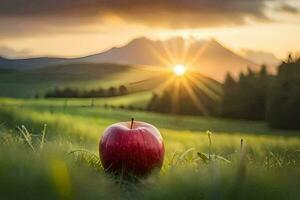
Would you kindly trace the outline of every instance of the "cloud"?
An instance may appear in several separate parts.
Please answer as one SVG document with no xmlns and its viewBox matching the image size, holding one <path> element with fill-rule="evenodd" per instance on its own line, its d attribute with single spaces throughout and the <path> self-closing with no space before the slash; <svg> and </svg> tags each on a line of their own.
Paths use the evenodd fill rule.
<svg viewBox="0 0 300 200">
<path fill-rule="evenodd" d="M 30 50 L 26 49 L 20 50 L 16 50 L 12 48 L 5 46 L 0 46 L 0 57 L 3 56 L 7 58 L 13 58 L 28 57 L 30 54 Z"/>
<path fill-rule="evenodd" d="M 282 3 L 278 8 L 277 10 L 282 12 L 294 14 L 298 14 L 299 13 L 299 9 L 298 8 L 285 3 Z"/>
<path fill-rule="evenodd" d="M 1 0 L 0 5 L 0 26 L 5 28 L 0 30 L 0 35 L 19 34 L 37 31 L 50 33 L 54 31 L 65 29 L 79 29 L 79 27 L 98 22 L 105 17 L 110 16 L 115 16 L 129 23 L 138 23 L 150 26 L 171 28 L 175 29 L 190 28 L 196 28 L 216 26 L 232 26 L 245 24 L 250 19 L 256 21 L 272 21 L 265 13 L 268 2 L 277 2 L 283 0 L 185 0 L 110 0 L 29 0 Z M 284 3 L 280 10 L 285 11 L 295 12 L 295 8 Z"/>
<path fill-rule="evenodd" d="M 256 63 L 260 64 L 264 64 L 272 66 L 277 66 L 280 62 L 280 61 L 273 53 L 262 51 L 257 51 L 249 49 L 242 49 L 241 52 L 242 55 L 248 59 Z"/>
</svg>

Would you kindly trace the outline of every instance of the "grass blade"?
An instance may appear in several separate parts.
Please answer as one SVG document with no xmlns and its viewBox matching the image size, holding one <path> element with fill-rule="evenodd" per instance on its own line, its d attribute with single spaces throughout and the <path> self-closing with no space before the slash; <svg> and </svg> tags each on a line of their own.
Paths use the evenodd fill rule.
<svg viewBox="0 0 300 200">
<path fill-rule="evenodd" d="M 204 154 L 205 153 L 197 152 L 197 155 L 202 159 L 204 163 L 207 163 L 209 161 L 209 157 Z"/>
<path fill-rule="evenodd" d="M 22 128 L 21 129 L 18 125 L 17 128 L 21 133 L 25 139 L 28 144 L 34 152 L 36 152 L 34 146 L 33 147 L 32 142 L 30 134 L 25 127 L 26 126 L 21 125 Z"/>
<path fill-rule="evenodd" d="M 42 132 L 42 137 L 40 145 L 40 149 L 42 150 L 44 146 L 45 140 L 46 131 L 47 127 L 47 124 L 44 124 L 44 128 Z"/>
</svg>

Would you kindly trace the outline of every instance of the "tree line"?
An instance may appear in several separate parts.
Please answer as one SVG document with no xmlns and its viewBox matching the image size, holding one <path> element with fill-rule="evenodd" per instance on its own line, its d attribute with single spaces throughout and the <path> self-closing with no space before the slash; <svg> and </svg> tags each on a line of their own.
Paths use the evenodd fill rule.
<svg viewBox="0 0 300 200">
<path fill-rule="evenodd" d="M 110 97 L 124 95 L 129 93 L 129 91 L 125 85 L 121 85 L 118 87 L 110 87 L 106 89 L 102 88 L 94 89 L 87 90 L 89 89 L 81 90 L 77 89 L 68 87 L 64 88 L 57 88 L 53 90 L 46 92 L 45 97 L 48 98 L 87 98 L 106 97 Z"/>
<path fill-rule="evenodd" d="M 280 64 L 277 75 L 270 75 L 267 71 L 266 66 L 262 66 L 259 72 L 252 71 L 250 67 L 246 73 L 240 73 L 239 78 L 235 79 L 228 73 L 222 86 L 223 90 L 221 101 L 215 101 L 197 87 L 193 87 L 197 94 L 197 99 L 201 100 L 201 105 L 207 110 L 205 112 L 197 107 L 199 107 L 184 91 L 180 91 L 178 97 L 178 108 L 176 110 L 172 109 L 172 102 L 174 98 L 174 88 L 169 88 L 160 94 L 154 94 L 148 105 L 148 110 L 153 111 L 167 113 L 201 115 L 205 115 L 247 120 L 266 120 L 270 126 L 274 128 L 295 129 L 300 129 L 300 57 L 297 55 L 289 55 L 287 59 Z"/>
<path fill-rule="evenodd" d="M 274 79 L 268 91 L 267 105 L 266 110 L 266 118 L 271 127 L 278 128 L 283 128 L 300 129 L 300 55 L 290 55 L 287 60 L 280 65 L 278 71 L 278 75 Z"/>
<path fill-rule="evenodd" d="M 273 77 L 267 73 L 266 67 L 262 66 L 261 70 L 259 72 L 255 72 L 248 68 L 248 73 L 240 73 L 239 79 L 235 80 L 230 74 L 227 74 L 223 87 L 224 94 L 223 99 L 221 105 L 221 109 L 220 115 L 221 117 L 241 119 L 252 120 L 264 120 L 265 118 L 266 103 L 267 93 L 270 82 Z"/>
</svg>

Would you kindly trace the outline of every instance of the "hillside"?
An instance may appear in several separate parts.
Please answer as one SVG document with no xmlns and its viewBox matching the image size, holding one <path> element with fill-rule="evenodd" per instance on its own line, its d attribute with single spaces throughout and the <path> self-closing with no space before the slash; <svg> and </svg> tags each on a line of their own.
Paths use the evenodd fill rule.
<svg viewBox="0 0 300 200">
<path fill-rule="evenodd" d="M 37 58 L 17 59 L 7 59 L 0 56 L 0 69 L 8 69 L 21 70 L 25 70 L 36 69 L 45 67 L 55 65 L 61 64 L 69 61 L 69 59 L 59 58 L 55 58 L 43 57 Z"/>
<path fill-rule="evenodd" d="M 65 87 L 72 87 L 81 89 L 90 88 L 117 86 L 146 79 L 153 75 L 153 72 L 148 69 L 125 65 L 109 64 L 68 64 L 64 65 L 60 65 L 49 68 L 42 68 L 27 70 L 14 70 L 0 69 L 0 96 L 23 97 L 32 97 L 37 94 L 42 95 L 48 90 L 58 87 L 60 88 Z"/>
<path fill-rule="evenodd" d="M 171 76 L 169 71 L 154 67 L 149 67 L 130 65 L 113 64 L 105 63 L 98 64 L 86 63 L 80 64 L 68 64 L 42 68 L 27 70 L 14 70 L 0 69 L 0 96 L 21 97 L 33 97 L 37 94 L 44 95 L 48 90 L 52 90 L 56 88 L 61 88 L 68 87 L 80 89 L 98 89 L 99 87 L 106 88 L 113 86 L 118 87 L 123 84 L 127 86 L 130 90 L 132 92 L 152 91 L 157 88 L 164 85 L 164 84 Z M 197 74 L 204 80 L 215 82 L 211 79 L 207 78 L 200 74 Z"/>
</svg>

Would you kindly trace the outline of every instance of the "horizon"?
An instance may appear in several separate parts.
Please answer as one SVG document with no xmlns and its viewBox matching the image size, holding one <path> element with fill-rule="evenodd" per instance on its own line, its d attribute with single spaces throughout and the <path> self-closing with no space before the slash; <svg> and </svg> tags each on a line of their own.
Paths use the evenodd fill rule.
<svg viewBox="0 0 300 200">
<path fill-rule="evenodd" d="M 252 51 L 248 49 L 241 49 L 241 50 L 237 52 L 230 48 L 230 47 L 226 46 L 219 41 L 215 38 L 199 39 L 193 37 L 185 38 L 182 36 L 174 36 L 164 39 L 151 39 L 145 36 L 140 36 L 142 37 L 137 37 L 130 40 L 122 45 L 116 46 L 112 46 L 106 49 L 100 50 L 95 50 L 95 52 L 90 53 L 77 56 L 73 56 L 45 55 L 37 55 L 39 56 L 31 55 L 27 55 L 25 54 L 24 56 L 20 55 L 16 57 L 6 56 L 1 54 L 1 48 L 0 51 L 0 57 L 10 60 L 26 59 L 43 58 L 53 58 L 70 59 L 83 58 L 107 52 L 115 48 L 121 48 L 125 47 L 138 40 L 143 40 L 143 39 L 156 43 L 158 42 L 165 43 L 172 41 L 179 40 L 183 40 L 189 44 L 193 44 L 199 42 L 208 43 L 214 41 L 223 47 L 229 50 L 238 55 L 246 58 L 246 53 L 244 56 L 242 50 L 248 51 Z M 269 52 L 259 51 L 253 51 L 251 52 L 258 53 L 267 53 Z M 275 57 L 276 58 L 279 60 L 279 58 Z"/>
<path fill-rule="evenodd" d="M 168 38 L 164 39 L 151 39 L 145 36 L 141 36 L 139 37 L 133 38 L 125 43 L 121 45 L 108 47 L 102 50 L 95 50 L 95 52 L 80 55 L 76 56 L 70 56 L 42 55 L 37 56 L 33 55 L 32 56 L 28 55 L 26 57 L 26 53 L 24 56 L 21 55 L 17 57 L 13 57 L 2 55 L 1 54 L 1 48 L 0 51 L 0 57 L 7 59 L 12 59 L 10 60 L 19 59 L 23 59 L 40 58 L 44 58 L 42 57 L 49 58 L 61 58 L 65 59 L 82 58 L 97 54 L 100 54 L 115 48 L 120 48 L 124 47 L 137 40 L 139 40 L 144 39 L 149 40 L 152 42 L 165 42 L 177 39 L 182 39 L 186 41 L 191 40 L 194 42 L 206 42 L 215 41 L 221 45 L 225 47 L 225 46 L 216 39 L 214 38 L 202 39 L 198 40 L 198 39 L 192 37 L 190 38 L 185 38 L 182 36 L 172 36 Z M 234 52 L 237 53 L 239 52 Z"/>
<path fill-rule="evenodd" d="M 53 56 L 49 55 L 31 56 L 25 56 L 13 57 L 2 55 L 0 53 L 0 57 L 9 60 L 23 60 L 32 59 L 47 58 L 68 59 L 72 60 L 73 59 L 80 59 L 89 57 L 104 54 L 102 53 L 107 53 L 114 49 L 120 49 L 125 48 L 135 42 L 143 40 L 154 44 L 157 43 L 162 43 L 164 47 L 168 49 L 172 55 L 173 58 L 175 58 L 174 49 L 169 49 L 168 44 L 166 44 L 170 42 L 178 48 L 180 47 L 180 42 L 178 43 L 179 39 L 180 40 L 184 41 L 185 45 L 187 44 L 187 49 L 179 50 L 180 57 L 185 57 L 185 55 L 189 50 L 192 46 L 194 44 L 200 43 L 202 46 L 209 43 L 214 42 L 218 45 L 225 50 L 243 58 L 255 64 L 262 65 L 272 66 L 273 67 L 279 65 L 281 61 L 285 60 L 277 57 L 273 54 L 268 52 L 260 51 L 255 51 L 247 49 L 242 49 L 238 52 L 224 45 L 219 41 L 215 38 L 202 39 L 198 39 L 193 37 L 185 38 L 182 36 L 175 36 L 168 38 L 164 40 L 158 39 L 151 39 L 142 35 L 141 37 L 134 38 L 127 43 L 121 46 L 114 46 L 107 49 L 96 51 L 92 53 L 78 56 Z M 144 44 L 147 46 L 150 44 Z M 154 46 L 150 47 L 154 49 Z M 126 64 L 125 62 L 120 64 Z M 181 62 L 186 62 L 184 61 L 178 61 Z M 196 55 L 191 55 L 194 56 Z M 129 64 L 131 63 L 126 63 Z"/>
</svg>

